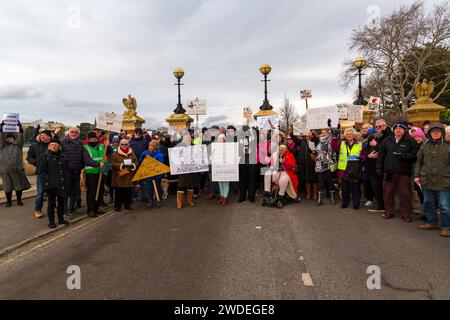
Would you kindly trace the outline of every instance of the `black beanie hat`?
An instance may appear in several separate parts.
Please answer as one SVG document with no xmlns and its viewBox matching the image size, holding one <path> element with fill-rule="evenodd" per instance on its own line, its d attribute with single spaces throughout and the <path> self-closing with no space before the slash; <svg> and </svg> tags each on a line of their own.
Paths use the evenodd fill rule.
<svg viewBox="0 0 450 320">
<path fill-rule="evenodd" d="M 51 143 L 55 143 L 59 145 L 61 145 L 60 140 L 58 139 L 52 138 L 49 143 L 50 144 Z"/>
<path fill-rule="evenodd" d="M 44 134 L 51 138 L 52 138 L 52 134 L 50 130 L 44 130 L 40 133 L 43 134 Z"/>
</svg>

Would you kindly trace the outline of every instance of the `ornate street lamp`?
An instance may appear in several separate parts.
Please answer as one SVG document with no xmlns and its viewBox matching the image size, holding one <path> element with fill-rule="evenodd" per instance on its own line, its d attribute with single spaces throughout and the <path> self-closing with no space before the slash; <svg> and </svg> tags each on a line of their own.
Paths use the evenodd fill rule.
<svg viewBox="0 0 450 320">
<path fill-rule="evenodd" d="M 358 70 L 359 84 L 359 92 L 357 100 L 355 100 L 353 104 L 356 105 L 367 105 L 368 103 L 364 98 L 362 92 L 362 70 L 366 65 L 366 60 L 362 57 L 357 57 L 353 62 L 353 66 Z"/>
<path fill-rule="evenodd" d="M 260 72 L 264 75 L 264 80 L 260 80 L 265 83 L 265 89 L 264 94 L 265 92 L 265 97 L 263 103 L 260 107 L 259 109 L 262 110 L 272 110 L 273 108 L 270 104 L 267 95 L 268 94 L 267 87 L 267 82 L 271 80 L 266 79 L 268 75 L 271 71 L 271 66 L 267 64 L 263 64 L 260 68 Z"/>
<path fill-rule="evenodd" d="M 183 84 L 182 85 L 181 80 L 184 75 L 184 70 L 181 68 L 176 68 L 173 73 L 178 82 L 174 85 L 177 85 L 178 87 L 178 103 L 176 108 L 174 111 L 175 114 L 183 114 L 187 111 L 183 108 L 181 101 L 181 93 L 180 89 Z"/>
</svg>

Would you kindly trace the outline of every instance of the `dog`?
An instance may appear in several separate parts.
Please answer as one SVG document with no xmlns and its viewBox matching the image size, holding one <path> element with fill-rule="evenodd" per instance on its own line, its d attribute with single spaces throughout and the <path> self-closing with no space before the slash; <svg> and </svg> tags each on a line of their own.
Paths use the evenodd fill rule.
<svg viewBox="0 0 450 320">
<path fill-rule="evenodd" d="M 173 183 L 177 183 L 178 181 L 178 179 L 170 180 L 166 178 L 163 178 L 161 181 L 161 187 L 163 191 L 162 198 L 162 199 L 166 200 L 168 197 L 168 193 L 170 184 Z"/>
</svg>

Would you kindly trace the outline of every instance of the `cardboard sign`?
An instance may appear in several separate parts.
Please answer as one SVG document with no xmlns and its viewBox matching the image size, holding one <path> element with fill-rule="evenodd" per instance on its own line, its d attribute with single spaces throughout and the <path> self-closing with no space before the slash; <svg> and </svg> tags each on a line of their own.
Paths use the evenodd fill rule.
<svg viewBox="0 0 450 320">
<path fill-rule="evenodd" d="M 374 111 L 378 112 L 380 105 L 380 98 L 371 96 L 369 100 L 368 106 L 368 110 L 370 111 Z"/>
<path fill-rule="evenodd" d="M 228 143 L 212 143 L 211 146 L 212 156 L 211 161 L 212 181 L 216 182 L 223 181 L 239 181 L 239 151 L 238 149 L 239 143 L 230 142 Z"/>
<path fill-rule="evenodd" d="M 350 121 L 354 121 L 357 123 L 362 123 L 363 121 L 363 106 L 361 105 L 349 105 L 348 108 L 348 116 L 347 120 Z"/>
<path fill-rule="evenodd" d="M 188 101 L 187 100 L 186 107 L 186 114 L 191 115 L 206 115 L 207 113 L 206 100 L 199 100 L 197 97 L 196 99 Z"/>
<path fill-rule="evenodd" d="M 208 158 L 207 149 L 206 145 L 193 145 L 195 146 L 179 147 L 169 148 L 170 171 L 172 175 L 176 175 L 183 174 L 199 172 L 206 172 L 209 170 L 208 163 Z"/>
<path fill-rule="evenodd" d="M 265 130 L 271 130 L 272 128 L 269 122 L 270 119 L 270 121 L 275 128 L 277 128 L 279 125 L 279 117 L 277 116 L 263 116 L 257 118 L 257 124 L 260 129 Z"/>
<path fill-rule="evenodd" d="M 307 125 L 309 130 L 328 128 L 330 126 L 334 128 L 338 127 L 339 119 L 339 113 L 338 108 L 335 104 L 335 106 L 316 108 L 310 108 L 306 111 L 307 121 Z"/>
<path fill-rule="evenodd" d="M 243 110 L 243 115 L 244 119 L 251 119 L 252 117 L 252 109 L 249 107 L 244 107 Z"/>
<path fill-rule="evenodd" d="M 114 112 L 110 113 L 100 112 L 97 121 L 97 128 L 113 132 L 120 132 L 122 128 L 122 124 L 123 120 L 122 116 L 114 113 Z"/>
<path fill-rule="evenodd" d="M 19 128 L 19 114 L 17 113 L 6 113 L 4 114 L 3 115 L 3 119 L 4 123 L 3 130 L 4 133 L 16 133 L 20 131 Z"/>
<path fill-rule="evenodd" d="M 311 90 L 302 90 L 300 91 L 301 99 L 307 99 L 312 98 L 312 94 Z"/>
<path fill-rule="evenodd" d="M 339 119 L 346 120 L 347 120 L 348 116 L 348 106 L 346 105 L 338 105 L 337 108 L 338 106 L 339 114 Z"/>
<path fill-rule="evenodd" d="M 305 122 L 301 122 L 301 121 L 293 124 L 293 131 L 294 135 L 307 135 L 309 132 L 309 128 L 308 130 L 307 123 Z"/>
<path fill-rule="evenodd" d="M 133 182 L 136 181 L 156 176 L 170 172 L 170 168 L 164 164 L 156 160 L 149 156 L 148 156 L 146 157 L 145 157 L 138 170 L 134 176 L 132 180 Z"/>
</svg>

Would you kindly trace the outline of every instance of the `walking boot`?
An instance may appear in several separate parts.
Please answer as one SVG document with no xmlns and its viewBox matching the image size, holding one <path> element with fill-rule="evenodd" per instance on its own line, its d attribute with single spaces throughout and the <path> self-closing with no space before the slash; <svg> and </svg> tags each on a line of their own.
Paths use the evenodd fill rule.
<svg viewBox="0 0 450 320">
<path fill-rule="evenodd" d="M 48 227 L 51 229 L 55 229 L 57 227 L 54 220 L 54 213 L 50 212 L 48 212 L 48 216 L 49 222 Z"/>
<path fill-rule="evenodd" d="M 224 197 L 223 197 L 220 195 L 219 194 L 217 204 L 222 204 L 223 202 Z"/>
<path fill-rule="evenodd" d="M 337 204 L 335 202 L 335 196 L 334 198 L 335 194 L 335 191 L 330 191 L 330 201 L 332 205 L 333 205 Z"/>
<path fill-rule="evenodd" d="M 318 185 L 319 184 L 315 183 L 313 185 L 313 197 L 314 201 L 318 201 Z"/>
<path fill-rule="evenodd" d="M 43 215 L 41 211 L 36 211 L 35 214 L 35 218 L 39 219 L 43 218 L 44 215 Z"/>
<path fill-rule="evenodd" d="M 308 202 L 311 198 L 311 183 L 306 183 L 306 199 Z"/>
<path fill-rule="evenodd" d="M 187 202 L 188 205 L 192 207 L 196 206 L 195 205 L 193 201 L 193 190 L 191 189 L 189 190 L 187 190 L 186 198 Z"/>
<path fill-rule="evenodd" d="M 24 203 L 22 201 L 22 191 L 16 191 L 17 205 L 20 206 L 24 206 Z"/>
<path fill-rule="evenodd" d="M 226 197 L 222 197 L 222 199 L 223 199 L 221 204 L 223 205 L 221 206 L 226 206 L 228 203 L 228 198 Z"/>
<path fill-rule="evenodd" d="M 6 207 L 11 207 L 12 205 L 12 192 L 7 192 L 9 193 L 5 193 L 7 201 L 6 203 Z"/>
<path fill-rule="evenodd" d="M 177 194 L 177 209 L 179 210 L 183 208 L 184 195 L 184 191 L 178 191 Z"/>
<path fill-rule="evenodd" d="M 322 204 L 322 197 L 324 196 L 324 192 L 318 192 L 317 205 L 317 206 L 321 206 Z"/>
</svg>

